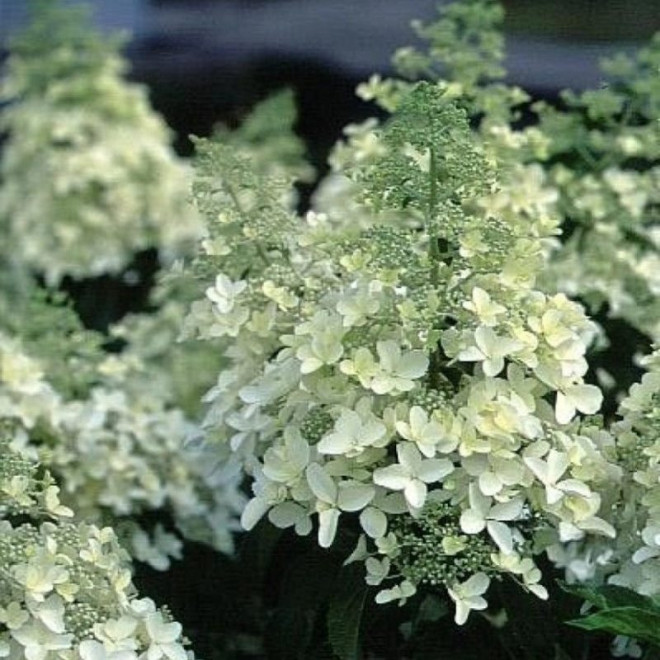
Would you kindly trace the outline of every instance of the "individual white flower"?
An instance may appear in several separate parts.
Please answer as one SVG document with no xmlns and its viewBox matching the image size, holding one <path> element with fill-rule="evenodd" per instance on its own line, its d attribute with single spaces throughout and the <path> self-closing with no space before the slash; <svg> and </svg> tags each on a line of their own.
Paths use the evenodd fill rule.
<svg viewBox="0 0 660 660">
<path fill-rule="evenodd" d="M 415 350 L 403 352 L 398 342 L 391 340 L 377 342 L 378 363 L 376 363 L 370 351 L 362 346 L 355 352 L 353 359 L 341 361 L 340 368 L 343 373 L 355 376 L 359 379 L 362 386 L 373 391 L 378 394 L 390 394 L 394 395 L 411 390 L 415 385 L 414 380 L 423 376 L 428 368 L 428 358 L 423 351 Z"/>
<path fill-rule="evenodd" d="M 590 488 L 584 483 L 576 479 L 570 478 L 559 481 L 571 464 L 567 454 L 553 449 L 548 452 L 546 460 L 533 456 L 526 456 L 523 460 L 528 467 L 545 487 L 547 505 L 556 505 L 566 494 L 574 494 L 586 498 L 592 494 Z"/>
<path fill-rule="evenodd" d="M 463 583 L 457 583 L 448 588 L 448 592 L 456 607 L 455 618 L 455 622 L 459 625 L 463 625 L 467 620 L 471 610 L 482 610 L 486 609 L 488 604 L 483 595 L 488 590 L 490 583 L 489 577 L 484 572 L 479 572 L 471 577 Z"/>
<path fill-rule="evenodd" d="M 588 384 L 572 384 L 564 387 L 557 392 L 555 411 L 556 420 L 560 424 L 566 424 L 570 422 L 578 411 L 589 415 L 597 413 L 602 404 L 603 398 L 602 392 L 597 386 Z"/>
<path fill-rule="evenodd" d="M 217 275 L 214 286 L 207 288 L 206 293 L 207 298 L 211 301 L 216 311 L 221 314 L 228 314 L 234 307 L 236 298 L 247 288 L 247 281 L 241 281 L 233 282 L 225 275 L 221 273 Z"/>
<path fill-rule="evenodd" d="M 509 554 L 513 552 L 513 535 L 509 526 L 503 523 L 516 520 L 520 517 L 523 507 L 523 499 L 515 498 L 508 501 L 494 504 L 492 498 L 483 495 L 477 484 L 471 483 L 469 487 L 469 500 L 470 508 L 463 511 L 460 517 L 460 527 L 466 534 L 476 534 L 486 529 L 493 540 L 504 554 Z"/>
<path fill-rule="evenodd" d="M 479 287 L 475 286 L 472 291 L 472 300 L 463 303 L 463 307 L 477 315 L 481 324 L 485 326 L 492 327 L 497 325 L 498 321 L 497 317 L 507 311 L 505 307 L 492 301 L 490 295 L 485 291 Z"/>
<path fill-rule="evenodd" d="M 295 307 L 299 303 L 299 299 L 290 290 L 285 287 L 278 287 L 272 280 L 266 280 L 262 286 L 262 291 L 266 297 L 275 302 L 280 309 L 285 310 Z"/>
<path fill-rule="evenodd" d="M 105 649 L 109 651 L 134 651 L 137 647 L 137 641 L 134 635 L 138 622 L 134 617 L 125 615 L 115 619 L 110 619 L 104 622 L 95 624 L 93 628 L 95 637 L 102 642 Z"/>
<path fill-rule="evenodd" d="M 217 338 L 226 336 L 233 337 L 237 337 L 243 325 L 248 321 L 250 314 L 248 309 L 235 305 L 228 312 L 220 313 L 214 312 L 213 320 L 207 330 L 208 337 Z"/>
<path fill-rule="evenodd" d="M 378 394 L 395 393 L 409 391 L 414 387 L 414 380 L 420 378 L 426 373 L 429 361 L 427 356 L 424 352 L 416 350 L 402 352 L 398 343 L 391 340 L 377 342 L 377 352 L 380 359 L 379 368 L 369 387 Z"/>
<path fill-rule="evenodd" d="M 540 380 L 557 391 L 555 406 L 555 416 L 558 423 L 563 424 L 569 423 L 578 411 L 587 414 L 595 414 L 600 408 L 603 398 L 602 392 L 597 386 L 583 383 L 582 376 L 586 371 L 586 363 L 581 357 L 580 361 L 585 365 L 579 367 L 576 374 L 572 369 L 566 376 L 562 366 L 545 362 L 539 364 L 534 372 Z M 560 349 L 566 344 L 562 344 Z"/>
<path fill-rule="evenodd" d="M 358 327 L 364 325 L 369 317 L 377 313 L 380 307 L 380 303 L 377 296 L 367 286 L 362 286 L 354 290 L 350 290 L 344 294 L 336 304 L 336 310 L 343 318 L 343 325 L 346 327 Z"/>
<path fill-rule="evenodd" d="M 396 600 L 400 606 L 404 605 L 406 601 L 416 593 L 416 588 L 414 584 L 408 580 L 403 580 L 400 584 L 388 589 L 383 590 L 378 593 L 375 598 L 377 603 L 382 604 Z"/>
<path fill-rule="evenodd" d="M 308 508 L 297 502 L 288 500 L 274 505 L 268 513 L 268 520 L 275 526 L 281 529 L 285 529 L 290 527 L 294 527 L 296 533 L 300 536 L 305 536 L 310 533 L 312 529 L 311 512 Z"/>
<path fill-rule="evenodd" d="M 60 488 L 53 485 L 47 487 L 44 493 L 44 503 L 47 510 L 56 516 L 67 517 L 73 517 L 74 513 L 70 508 L 65 506 L 60 503 L 59 496 Z"/>
<path fill-rule="evenodd" d="M 180 642 L 180 638 L 182 630 L 181 624 L 177 622 L 164 622 L 162 612 L 154 612 L 146 616 L 144 623 L 148 637 L 149 645 L 146 654 L 146 660 L 159 660 L 164 657 L 170 660 L 187 660 L 187 654 Z"/>
<path fill-rule="evenodd" d="M 370 412 L 360 415 L 356 410 L 344 409 L 335 423 L 333 431 L 321 438 L 317 446 L 318 451 L 323 454 L 338 455 L 344 455 L 349 458 L 359 456 L 369 446 L 381 446 L 383 441 L 386 437 L 387 428 L 383 422 Z"/>
<path fill-rule="evenodd" d="M 297 385 L 300 379 L 300 370 L 299 363 L 290 357 L 267 364 L 263 374 L 239 390 L 239 395 L 242 401 L 249 404 L 267 405 L 287 393 Z"/>
<path fill-rule="evenodd" d="M 137 559 L 148 564 L 155 569 L 163 571 L 168 569 L 171 564 L 171 558 L 181 559 L 183 544 L 181 540 L 176 536 L 168 532 L 159 523 L 155 529 L 153 536 L 151 536 L 141 529 L 136 529 L 130 539 L 132 555 Z"/>
<path fill-rule="evenodd" d="M 542 600 L 548 600 L 548 593 L 545 587 L 539 583 L 542 576 L 541 572 L 529 557 L 522 557 L 517 553 L 500 553 L 492 556 L 492 560 L 495 566 L 513 574 L 522 577 L 525 588 Z"/>
<path fill-rule="evenodd" d="M 458 443 L 458 437 L 447 434 L 441 424 L 432 417 L 430 419 L 425 410 L 419 406 L 413 406 L 409 413 L 409 422 L 396 421 L 396 430 L 402 437 L 414 443 L 425 457 L 432 458 L 438 451 L 442 453 L 449 453 L 455 449 Z"/>
<path fill-rule="evenodd" d="M 380 585 L 383 581 L 388 576 L 391 564 L 389 557 L 385 557 L 381 560 L 374 557 L 370 557 L 365 560 L 365 565 L 367 573 L 366 580 L 367 584 L 374 586 Z"/>
<path fill-rule="evenodd" d="M 357 377 L 363 387 L 369 389 L 372 381 L 378 370 L 378 365 L 370 351 L 367 348 L 361 347 L 354 352 L 352 359 L 343 360 L 340 364 L 340 370 L 345 374 Z"/>
<path fill-rule="evenodd" d="M 266 478 L 260 465 L 256 464 L 254 472 L 254 480 L 252 484 L 252 490 L 255 496 L 247 502 L 243 508 L 241 515 L 240 521 L 242 528 L 248 531 L 252 529 L 269 510 L 272 506 L 286 501 L 288 496 L 288 489 L 285 485 L 272 482 Z"/>
<path fill-rule="evenodd" d="M 402 491 L 409 506 L 414 510 L 418 510 L 424 505 L 427 495 L 427 484 L 438 483 L 455 469 L 450 459 L 422 459 L 422 455 L 413 443 L 403 443 L 396 446 L 398 463 L 375 470 L 373 476 L 374 483 L 389 489 Z"/>
<path fill-rule="evenodd" d="M 306 470 L 306 475 L 309 486 L 317 499 L 317 509 L 319 517 L 319 524 L 318 539 L 320 547 L 329 547 L 332 543 L 336 533 L 340 511 L 351 512 L 362 510 L 373 498 L 376 492 L 372 485 L 363 483 L 353 480 L 343 480 L 338 483 L 317 463 L 311 463 Z"/>
<path fill-rule="evenodd" d="M 569 320 L 561 309 L 552 308 L 545 311 L 540 318 L 530 317 L 527 322 L 532 330 L 543 337 L 552 348 L 556 348 L 565 342 L 570 341 L 576 338 L 576 333 L 572 328 Z"/>
<path fill-rule="evenodd" d="M 464 361 L 481 362 L 483 370 L 485 375 L 491 377 L 497 376 L 504 368 L 504 358 L 518 350 L 524 348 L 524 344 L 518 340 L 499 336 L 489 326 L 481 325 L 474 331 L 474 338 L 475 344 L 460 351 L 457 356 L 457 360 Z"/>
<path fill-rule="evenodd" d="M 52 594 L 44 600 L 35 600 L 28 596 L 26 599 L 26 605 L 31 615 L 45 625 L 51 631 L 57 633 L 66 633 L 64 618 L 65 611 L 63 599 L 57 594 Z"/>
<path fill-rule="evenodd" d="M 461 462 L 467 473 L 473 477 L 477 477 L 478 486 L 482 494 L 488 497 L 497 496 L 507 487 L 514 486 L 524 481 L 525 467 L 517 455 L 508 453 L 499 454 L 491 453 L 476 453 L 469 456 L 463 457 Z"/>
<path fill-rule="evenodd" d="M 649 559 L 660 556 L 660 524 L 654 520 L 652 523 L 647 525 L 642 531 L 641 537 L 645 545 L 634 552 L 632 557 L 632 561 L 637 564 L 643 563 Z"/>
<path fill-rule="evenodd" d="M 72 634 L 68 633 L 64 634 L 53 632 L 41 622 L 36 620 L 32 620 L 19 628 L 11 631 L 11 635 L 17 642 L 23 646 L 26 660 L 44 660 L 50 655 L 49 651 L 59 651 L 71 648 L 74 638 Z"/>
<path fill-rule="evenodd" d="M 263 459 L 264 463 L 263 474 L 273 481 L 290 486 L 296 485 L 302 477 L 310 459 L 310 447 L 297 429 L 288 425 L 283 432 L 284 444 L 277 446 L 273 446 L 266 450 Z"/>
<path fill-rule="evenodd" d="M 95 640 L 83 640 L 78 647 L 78 652 L 81 660 L 138 660 L 138 656 L 135 651 L 127 650 L 108 650 L 103 643 Z"/>
<path fill-rule="evenodd" d="M 404 496 L 400 493 L 388 493 L 384 488 L 380 487 L 371 503 L 359 515 L 360 524 L 365 533 L 371 538 L 377 541 L 386 535 L 388 526 L 388 518 L 386 514 L 395 515 L 399 515 L 408 511 Z"/>
<path fill-rule="evenodd" d="M 18 601 L 10 601 L 5 608 L 0 607 L 0 622 L 6 625 L 9 630 L 19 628 L 25 624 L 30 618 L 30 613 L 24 609 Z"/>
<path fill-rule="evenodd" d="M 54 555 L 44 548 L 39 548 L 37 552 L 25 563 L 15 565 L 12 571 L 13 576 L 25 589 L 27 594 L 36 600 L 44 600 L 47 594 L 54 590 L 56 586 L 61 585 L 69 580 L 69 572 L 62 566 L 57 564 Z"/>
<path fill-rule="evenodd" d="M 315 313 L 310 321 L 298 325 L 295 329 L 295 334 L 309 338 L 296 349 L 296 356 L 301 362 L 300 370 L 302 374 L 310 374 L 326 364 L 333 364 L 339 361 L 343 354 L 342 339 L 345 333 L 341 317 L 335 314 L 331 314 L 324 309 Z"/>
</svg>

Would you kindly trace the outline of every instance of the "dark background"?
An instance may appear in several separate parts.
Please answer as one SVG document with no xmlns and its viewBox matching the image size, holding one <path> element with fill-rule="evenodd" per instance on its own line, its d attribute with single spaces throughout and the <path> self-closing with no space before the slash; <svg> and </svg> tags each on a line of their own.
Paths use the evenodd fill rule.
<svg viewBox="0 0 660 660">
<path fill-rule="evenodd" d="M 323 159 L 324 152 L 339 135 L 342 125 L 368 115 L 371 110 L 353 97 L 354 86 L 374 72 L 388 73 L 390 56 L 397 47 L 415 43 L 409 24 L 412 19 L 431 20 L 440 1 L 430 0 L 89 0 L 96 25 L 106 31 L 125 30 L 132 35 L 124 52 L 131 61 L 131 77 L 150 86 L 153 103 L 179 135 L 177 146 L 182 153 L 189 152 L 188 134 L 207 135 L 215 121 L 237 121 L 248 108 L 275 88 L 290 86 L 296 91 L 300 108 L 299 132 L 309 142 L 314 160 Z M 578 89 L 595 86 L 599 83 L 598 59 L 614 52 L 634 48 L 660 29 L 660 0 L 506 0 L 509 80 L 540 97 L 553 97 L 558 90 L 568 87 Z M 24 22 L 27 0 L 0 0 L 0 60 L 5 53 L 9 36 Z M 81 0 L 66 0 L 74 5 Z"/>
</svg>

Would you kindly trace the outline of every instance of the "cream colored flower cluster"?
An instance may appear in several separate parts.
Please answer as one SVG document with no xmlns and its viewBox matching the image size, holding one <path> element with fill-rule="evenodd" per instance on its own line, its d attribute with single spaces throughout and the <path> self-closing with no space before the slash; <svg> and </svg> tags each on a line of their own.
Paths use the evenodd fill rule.
<svg viewBox="0 0 660 660">
<path fill-rule="evenodd" d="M 486 116 L 481 126 L 483 138 L 499 160 L 512 163 L 511 176 L 503 181 L 503 197 L 509 209 L 516 206 L 516 198 L 525 200 L 524 204 L 549 202 L 555 223 L 564 223 L 565 239 L 548 251 L 549 263 L 542 277 L 544 285 L 581 299 L 592 312 L 605 312 L 608 317 L 620 318 L 656 342 L 660 331 L 660 236 L 657 227 L 660 192 L 660 170 L 657 165 L 660 148 L 660 132 L 657 121 L 658 90 L 656 82 L 660 51 L 660 38 L 656 38 L 634 56 L 619 56 L 604 63 L 603 68 L 609 79 L 607 86 L 595 91 L 564 95 L 565 107 L 560 109 L 546 103 L 535 103 L 536 124 L 521 130 L 511 129 L 511 116 L 498 119 Z M 530 189 L 531 174 L 543 188 Z M 491 92 L 485 84 L 476 95 L 488 96 Z M 529 175 L 520 178 L 525 169 Z"/>
<path fill-rule="evenodd" d="M 347 559 L 365 561 L 367 583 L 380 586 L 377 602 L 404 601 L 423 586 L 443 586 L 456 604 L 456 621 L 464 624 L 470 610 L 486 608 L 485 594 L 492 579 L 507 575 L 540 597 L 548 597 L 532 555 L 542 547 L 592 535 L 614 538 L 616 530 L 603 518 L 601 490 L 620 476 L 608 438 L 580 433 L 576 415 L 597 413 L 602 397 L 597 387 L 583 382 L 588 368 L 584 353 L 595 332 L 580 306 L 562 294 L 550 295 L 534 288 L 548 234 L 556 233 L 555 224 L 534 206 L 521 206 L 519 213 L 539 219 L 536 224 L 508 209 L 499 214 L 491 171 L 442 85 L 419 85 L 403 94 L 391 125 L 370 124 L 371 140 L 348 141 L 343 150 L 348 174 L 356 184 L 351 205 L 362 204 L 359 222 L 333 222 L 327 208 L 299 220 L 283 202 L 282 181 L 256 176 L 246 160 L 219 142 L 200 142 L 195 200 L 208 221 L 210 239 L 198 260 L 197 272 L 207 283 L 204 297 L 193 304 L 185 332 L 223 343 L 228 364 L 207 396 L 206 438 L 232 450 L 252 478 L 253 495 L 241 518 L 248 530 L 264 515 L 275 525 L 305 535 L 315 530 L 319 545 L 327 547 L 356 523 L 360 530 L 356 551 Z M 419 123 L 435 106 L 452 128 L 419 130 Z M 364 158 L 353 152 L 366 142 L 381 145 Z M 530 186 L 541 186 L 538 170 L 530 169 Z M 393 209 L 404 222 L 391 223 Z"/>
<path fill-rule="evenodd" d="M 128 556 L 111 528 L 67 521 L 74 513 L 59 503 L 57 488 L 39 466 L 10 449 L 7 435 L 12 427 L 10 423 L 3 431 L 0 456 L 0 647 L 0 657 L 16 660 L 145 660 L 149 659 L 190 660 L 195 656 L 186 649 L 181 625 L 147 598 L 139 599 L 132 583 Z"/>
<path fill-rule="evenodd" d="M 3 110 L 0 128 L 8 133 L 0 169 L 3 181 L 0 191 L 0 227 L 3 237 L 1 252 L 6 261 L 20 260 L 20 265 L 42 274 L 50 284 L 57 284 L 65 275 L 80 278 L 119 272 L 128 265 L 137 251 L 156 247 L 165 258 L 178 254 L 198 238 L 201 225 L 187 203 L 190 172 L 169 146 L 170 134 L 162 120 L 151 111 L 145 90 L 122 79 L 125 65 L 114 42 L 103 43 L 100 37 L 88 32 L 74 12 L 43 8 L 27 32 L 14 44 L 0 92 L 0 99 L 10 104 Z"/>
<path fill-rule="evenodd" d="M 65 486 L 62 495 L 89 522 L 102 522 L 110 515 L 124 532 L 133 556 L 161 569 L 167 568 L 170 556 L 180 556 L 181 540 L 160 528 L 148 533 L 129 520 L 144 511 L 170 510 L 179 530 L 189 538 L 209 543 L 223 552 L 231 552 L 233 545 L 232 535 L 244 499 L 238 490 L 239 475 L 237 468 L 227 464 L 219 465 L 217 456 L 209 457 L 206 448 L 193 446 L 198 429 L 178 408 L 170 407 L 147 391 L 142 398 L 129 385 L 135 364 L 116 356 L 108 357 L 99 367 L 99 383 L 83 397 L 68 400 L 51 385 L 39 362 L 26 355 L 19 342 L 0 334 L 0 416 L 16 420 L 30 433 L 15 439 L 15 446 L 45 464 Z"/>
<path fill-rule="evenodd" d="M 608 577 L 608 582 L 628 587 L 642 594 L 654 596 L 660 594 L 660 450 L 658 435 L 660 425 L 660 354 L 657 350 L 641 361 L 648 370 L 639 383 L 632 386 L 626 398 L 621 402 L 619 412 L 621 419 L 614 425 L 612 430 L 616 438 L 619 463 L 624 467 L 626 477 L 622 483 L 622 494 L 616 509 L 616 523 L 621 539 L 611 560 L 616 567 L 616 573 Z"/>
</svg>

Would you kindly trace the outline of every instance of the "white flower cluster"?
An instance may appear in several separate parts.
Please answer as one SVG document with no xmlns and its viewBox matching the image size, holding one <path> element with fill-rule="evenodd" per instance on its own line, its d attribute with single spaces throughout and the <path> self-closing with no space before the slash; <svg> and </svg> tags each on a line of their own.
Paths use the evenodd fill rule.
<svg viewBox="0 0 660 660">
<path fill-rule="evenodd" d="M 0 456 L 0 554 L 0 657 L 16 660 L 191 660 L 195 656 L 185 648 L 181 625 L 147 598 L 139 599 L 131 580 L 129 558 L 111 528 L 64 521 L 74 513 L 58 503 L 58 488 L 49 482 L 37 479 L 37 465 L 9 449 L 7 438 L 3 438 Z M 21 513 L 24 522 L 12 522 L 12 516 Z M 25 523 L 25 516 L 31 517 L 33 521 Z"/>
<path fill-rule="evenodd" d="M 4 185 L 0 186 L 0 226 L 3 236 L 1 254 L 9 263 L 19 258 L 21 265 L 43 274 L 48 283 L 57 284 L 66 274 L 78 278 L 118 272 L 130 262 L 135 252 L 156 246 L 164 256 L 180 253 L 199 237 L 199 221 L 188 205 L 189 171 L 169 147 L 170 133 L 160 118 L 150 109 L 145 90 L 121 79 L 126 65 L 117 53 L 118 46 L 86 31 L 75 14 L 51 8 L 40 12 L 36 21 L 14 45 L 0 92 L 0 99 L 9 103 L 0 120 L 0 128 L 8 133 L 0 169 Z"/>
<path fill-rule="evenodd" d="M 634 57 L 619 56 L 603 64 L 610 79 L 608 85 L 597 91 L 587 91 L 579 95 L 564 94 L 566 108 L 560 109 L 544 103 L 534 104 L 537 124 L 521 130 L 512 129 L 507 118 L 486 117 L 482 125 L 483 138 L 499 159 L 512 162 L 512 176 L 504 182 L 504 198 L 511 209 L 521 197 L 528 204 L 551 202 L 552 214 L 568 231 L 565 241 L 555 243 L 542 279 L 544 286 L 562 291 L 585 302 L 592 312 L 603 311 L 609 316 L 622 319 L 655 342 L 660 332 L 660 237 L 657 227 L 657 209 L 660 198 L 660 169 L 657 164 L 660 153 L 660 135 L 657 122 L 658 91 L 655 83 L 660 55 L 660 39 L 656 38 Z M 485 85 L 480 93 L 487 97 L 490 89 Z M 529 185 L 535 180 L 543 186 L 535 189 Z M 520 177 L 525 169 L 529 175 Z"/>
<path fill-rule="evenodd" d="M 14 446 L 38 459 L 64 484 L 63 496 L 87 521 L 102 522 L 110 514 L 117 523 L 146 511 L 166 509 L 170 511 L 179 530 L 189 538 L 206 542 L 225 553 L 233 550 L 232 532 L 237 528 L 237 516 L 243 505 L 243 498 L 238 489 L 240 477 L 238 469 L 230 464 L 218 465 L 217 456 L 209 457 L 207 450 L 188 442 L 198 434 L 197 428 L 179 409 L 168 407 L 147 391 L 141 398 L 130 385 L 132 364 L 116 356 L 109 357 L 99 365 L 99 383 L 82 398 L 67 399 L 50 384 L 39 363 L 24 353 L 19 342 L 0 334 L 0 416 L 16 420 L 32 433 Z M 181 541 L 157 527 L 153 538 L 132 522 L 126 529 L 134 556 L 160 569 L 168 568 L 170 555 L 180 556 Z"/>
<path fill-rule="evenodd" d="M 621 419 L 612 427 L 617 443 L 618 460 L 624 468 L 626 477 L 621 485 L 622 494 L 616 510 L 616 524 L 621 539 L 609 561 L 616 566 L 616 573 L 608 576 L 608 582 L 628 587 L 642 594 L 653 596 L 660 594 L 660 508 L 658 504 L 660 496 L 660 441 L 657 436 L 660 425 L 660 352 L 656 351 L 641 361 L 649 370 L 638 383 L 632 386 L 628 395 L 621 403 L 619 411 Z"/>
<path fill-rule="evenodd" d="M 600 488 L 619 477 L 620 470 L 607 459 L 608 443 L 576 431 L 575 414 L 595 414 L 603 398 L 597 387 L 585 383 L 585 352 L 595 330 L 579 306 L 562 294 L 548 295 L 534 288 L 536 270 L 543 264 L 544 240 L 556 230 L 554 221 L 545 222 L 549 232 L 538 231 L 546 214 L 522 203 L 518 212 L 542 219 L 535 224 L 509 210 L 498 214 L 496 197 L 486 210 L 483 189 L 470 193 L 471 180 L 489 177 L 485 168 L 474 175 L 480 157 L 458 115 L 451 145 L 469 165 L 447 158 L 445 175 L 466 197 L 461 205 L 447 201 L 424 214 L 411 204 L 399 228 L 391 222 L 391 203 L 399 194 L 405 200 L 426 188 L 431 202 L 452 194 L 434 183 L 433 141 L 425 157 L 417 144 L 406 142 L 396 162 L 396 130 L 414 132 L 418 102 L 445 103 L 443 86 L 413 87 L 391 129 L 371 125 L 375 140 L 391 143 L 355 172 L 356 159 L 344 154 L 359 188 L 370 205 L 357 224 L 325 222 L 325 216 L 312 212 L 294 228 L 291 210 L 282 205 L 277 181 L 253 178 L 241 189 L 249 165 L 220 144 L 200 141 L 199 178 L 194 190 L 198 207 L 207 216 L 215 250 L 200 255 L 200 272 L 220 271 L 187 318 L 187 333 L 223 341 L 228 365 L 207 397 L 207 438 L 229 445 L 253 480 L 253 495 L 241 518 L 248 530 L 265 514 L 274 525 L 308 535 L 316 526 L 319 545 L 327 548 L 343 530 L 342 520 L 355 516 L 362 531 L 351 560 L 364 560 L 369 584 L 382 586 L 376 601 L 406 600 L 422 585 L 443 585 L 456 604 L 456 622 L 465 623 L 469 610 L 486 608 L 485 593 L 492 577 L 506 574 L 540 597 L 547 597 L 531 548 L 590 535 L 615 536 L 614 528 L 602 517 Z M 402 171 L 421 184 L 403 195 L 394 184 Z M 268 233 L 253 230 L 271 217 L 287 218 L 278 227 L 268 223 Z M 380 216 L 377 195 L 384 194 L 384 212 Z M 552 194 L 537 205 L 542 211 L 553 199 Z"/>
</svg>

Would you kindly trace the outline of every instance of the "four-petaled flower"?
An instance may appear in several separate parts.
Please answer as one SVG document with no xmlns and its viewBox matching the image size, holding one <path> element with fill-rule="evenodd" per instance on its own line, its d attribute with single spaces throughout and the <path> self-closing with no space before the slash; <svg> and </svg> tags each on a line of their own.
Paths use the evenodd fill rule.
<svg viewBox="0 0 660 660">
<path fill-rule="evenodd" d="M 457 583 L 448 588 L 448 592 L 456 606 L 455 621 L 458 625 L 462 625 L 466 622 L 471 610 L 482 610 L 487 608 L 487 601 L 483 598 L 483 594 L 487 591 L 490 584 L 490 579 L 485 573 L 479 572 L 471 577 L 463 583 Z"/>
<path fill-rule="evenodd" d="M 411 510 L 417 510 L 424 506 L 427 495 L 427 484 L 438 483 L 455 469 L 450 459 L 422 459 L 422 455 L 413 443 L 398 444 L 396 449 L 398 459 L 397 463 L 375 470 L 373 477 L 375 484 L 394 490 L 401 490 Z"/>
<path fill-rule="evenodd" d="M 428 458 L 432 458 L 437 452 L 448 453 L 454 450 L 458 443 L 458 437 L 446 433 L 441 424 L 433 418 L 430 419 L 425 410 L 419 406 L 412 406 L 409 415 L 409 422 L 400 421 L 396 422 L 396 431 L 405 439 L 415 443 L 421 453 Z"/>
<path fill-rule="evenodd" d="M 381 442 L 386 438 L 386 425 L 374 415 L 370 413 L 361 416 L 357 411 L 349 409 L 343 409 L 334 426 L 334 430 L 322 438 L 317 446 L 319 453 L 334 455 L 344 455 L 349 458 L 359 456 L 368 446 L 381 446 Z"/>
<path fill-rule="evenodd" d="M 489 327 L 481 324 L 474 332 L 474 345 L 466 347 L 458 353 L 457 359 L 461 361 L 476 362 L 481 362 L 484 374 L 490 377 L 496 376 L 503 370 L 505 357 L 526 347 L 523 343 L 515 339 L 499 336 Z"/>
<path fill-rule="evenodd" d="M 338 483 L 317 463 L 312 463 L 307 467 L 306 474 L 307 480 L 310 488 L 317 499 L 317 508 L 319 519 L 318 542 L 321 547 L 329 547 L 332 543 L 336 533 L 340 511 L 351 512 L 359 511 L 368 505 L 375 495 L 374 486 L 353 480 L 343 480 Z"/>
<path fill-rule="evenodd" d="M 510 527 L 504 523 L 516 520 L 521 514 L 523 507 L 523 499 L 517 498 L 504 502 L 494 504 L 491 497 L 484 496 L 476 483 L 471 483 L 469 487 L 469 500 L 470 508 L 463 511 L 460 517 L 460 527 L 466 534 L 476 534 L 486 529 L 493 540 L 504 554 L 509 554 L 513 552 L 513 536 Z"/>
<path fill-rule="evenodd" d="M 247 281 L 242 281 L 232 282 L 225 274 L 219 274 L 216 278 L 214 286 L 207 288 L 206 293 L 207 298 L 212 302 L 215 310 L 221 314 L 227 314 L 234 308 L 235 300 L 247 287 Z"/>
<path fill-rule="evenodd" d="M 427 371 L 429 361 L 425 352 L 418 350 L 402 351 L 398 342 L 391 340 L 377 342 L 376 349 L 379 359 L 378 364 L 374 359 L 369 349 L 362 347 L 356 350 L 353 359 L 341 361 L 340 368 L 343 373 L 357 377 L 362 385 L 378 394 L 390 394 L 394 395 L 412 390 L 415 385 L 415 379 L 421 378 Z"/>
<path fill-rule="evenodd" d="M 570 478 L 559 481 L 571 464 L 567 454 L 553 450 L 548 451 L 547 460 L 532 456 L 525 457 L 523 461 L 545 487 L 546 500 L 549 505 L 557 504 L 566 494 L 577 495 L 588 499 L 591 494 L 590 488 L 580 480 Z"/>
</svg>

